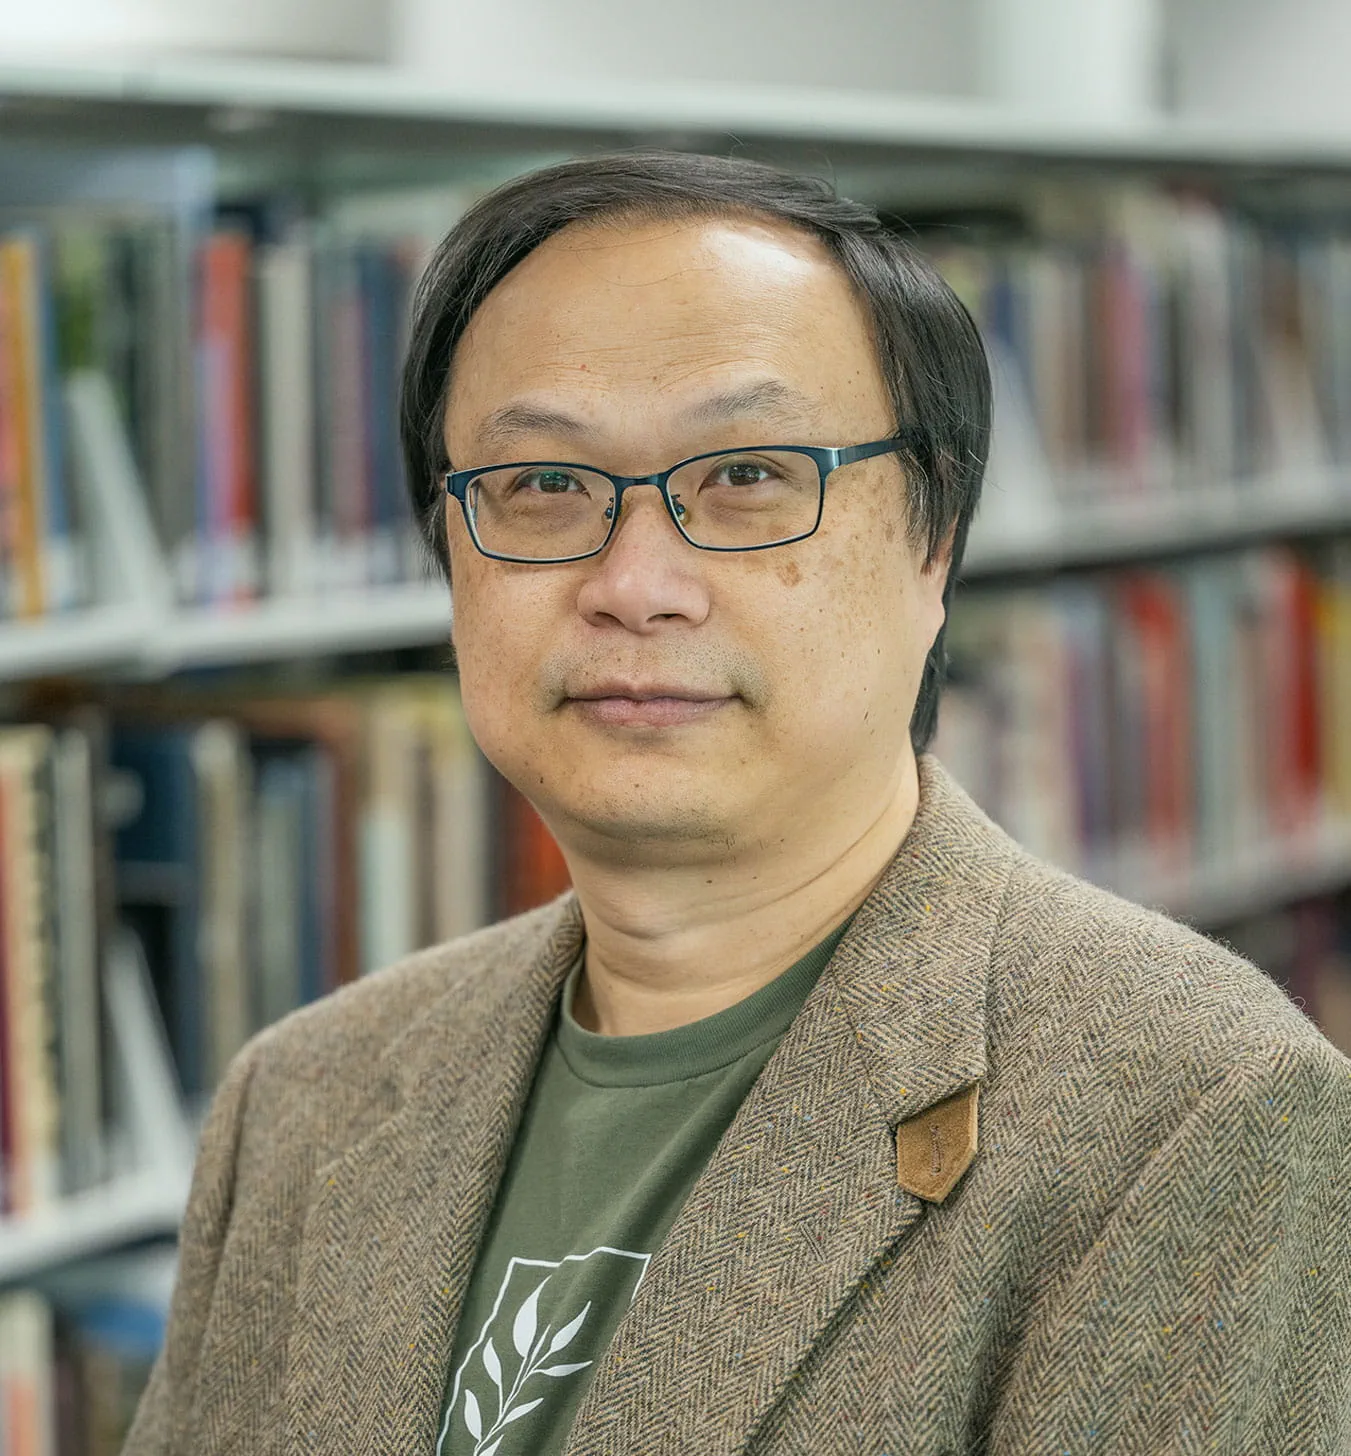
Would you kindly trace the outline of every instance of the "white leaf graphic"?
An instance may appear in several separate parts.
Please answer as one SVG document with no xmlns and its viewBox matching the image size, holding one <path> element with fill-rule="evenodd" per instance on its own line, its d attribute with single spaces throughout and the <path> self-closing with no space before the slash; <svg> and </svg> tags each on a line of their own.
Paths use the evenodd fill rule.
<svg viewBox="0 0 1351 1456">
<path fill-rule="evenodd" d="M 503 1437 L 498 1437 L 492 1444 L 477 1452 L 475 1456 L 493 1456 L 501 1444 Z"/>
<path fill-rule="evenodd" d="M 577 1363 L 558 1365 L 540 1369 L 533 1373 L 554 1377 L 562 1377 L 583 1369 L 593 1362 L 589 1360 Z"/>
<path fill-rule="evenodd" d="M 540 1294 L 547 1282 L 547 1277 L 528 1297 L 522 1305 L 515 1318 L 512 1331 L 514 1347 L 523 1360 L 527 1357 L 537 1328 L 537 1305 Z"/>
<path fill-rule="evenodd" d="M 504 1425 L 520 1418 L 528 1413 L 540 1404 L 543 1398 L 538 1398 L 516 1407 L 509 1411 L 502 1421 Z"/>
<path fill-rule="evenodd" d="M 533 1364 L 540 1358 L 552 1332 L 552 1326 L 546 1323 L 543 1329 L 539 1331 L 538 1336 L 527 1358 L 527 1364 Z"/>
<path fill-rule="evenodd" d="M 502 1373 L 500 1361 L 491 1338 L 489 1336 L 483 1351 L 483 1363 L 500 1395 L 502 1391 Z"/>
<path fill-rule="evenodd" d="M 472 1391 L 466 1389 L 464 1403 L 464 1415 L 467 1428 L 476 1441 L 482 1436 L 482 1425 L 480 1411 L 477 1400 Z"/>
<path fill-rule="evenodd" d="M 580 1313 L 557 1333 L 548 1347 L 547 1355 L 554 1355 L 566 1347 L 574 1338 L 587 1316 L 591 1307 L 589 1300 Z"/>
</svg>

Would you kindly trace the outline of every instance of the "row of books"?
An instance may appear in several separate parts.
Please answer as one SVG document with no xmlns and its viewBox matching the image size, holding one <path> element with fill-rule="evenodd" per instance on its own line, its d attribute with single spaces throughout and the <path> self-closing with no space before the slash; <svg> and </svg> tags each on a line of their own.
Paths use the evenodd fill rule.
<svg viewBox="0 0 1351 1456">
<path fill-rule="evenodd" d="M 0 1449 L 8 1456 L 119 1456 L 164 1335 L 173 1270 L 172 1250 L 151 1249 L 106 1258 L 65 1272 L 36 1288 L 19 1288 L 0 1294 Z"/>
<path fill-rule="evenodd" d="M 922 241 L 975 316 L 994 356 L 996 390 L 1014 398 L 1013 420 L 1028 418 L 1062 505 L 1111 496 L 1169 495 L 1204 490 L 1327 476 L 1351 499 L 1351 229 L 1344 212 L 1331 219 L 1262 216 L 1189 189 L 1087 185 L 1033 188 L 1016 227 L 969 220 L 919 230 Z"/>
<path fill-rule="evenodd" d="M 78 603 L 83 580 L 80 490 L 70 484 L 57 384 L 73 370 L 97 369 L 112 381 L 180 600 L 227 605 L 264 595 L 320 593 L 415 579 L 427 569 L 407 499 L 396 433 L 397 386 L 412 289 L 431 248 L 475 193 L 449 187 L 336 202 L 322 217 L 303 218 L 275 201 L 234 208 L 205 230 L 195 215 L 127 206 L 51 208 L 0 233 L 0 559 L 4 567 L 0 612 L 25 616 Z M 993 353 L 999 408 L 993 483 L 1030 508 L 1123 498 L 1168 501 L 1184 495 L 1294 487 L 1351 497 L 1351 226 L 1304 211 L 1267 217 L 1193 189 L 1087 183 L 1029 186 L 1016 219 L 916 217 L 911 233 L 929 251 L 975 314 Z"/>
<path fill-rule="evenodd" d="M 1209 555 L 1147 569 L 1105 571 L 1012 590 L 972 590 L 955 604 L 948 637 L 952 668 L 934 748 L 986 810 L 1028 848 L 1090 878 L 1135 894 L 1205 866 L 1239 862 L 1260 846 L 1314 843 L 1337 823 L 1351 823 L 1351 545 L 1344 541 L 1305 551 L 1276 546 Z"/>
<path fill-rule="evenodd" d="M 397 436 L 397 391 L 411 295 L 422 262 L 419 248 L 401 240 L 353 239 L 327 228 L 297 226 L 282 240 L 257 242 L 241 227 L 216 232 L 202 243 L 198 281 L 199 449 L 195 519 L 164 522 L 183 597 L 208 602 L 248 600 L 260 595 L 358 588 L 414 579 L 423 571 Z"/>
<path fill-rule="evenodd" d="M 239 219 L 199 236 L 178 218 L 124 217 L 80 209 L 0 233 L 0 617 L 31 617 L 82 604 L 88 591 L 86 485 L 71 468 L 60 383 L 76 371 L 95 370 L 110 380 L 177 596 L 184 602 L 232 604 L 271 594 L 299 594 L 415 580 L 427 573 L 407 497 L 397 435 L 397 387 L 411 293 L 427 244 L 416 237 L 355 237 L 336 224 L 294 225 L 280 238 L 260 238 Z"/>
<path fill-rule="evenodd" d="M 488 768 L 467 732 L 452 678 L 429 674 L 339 684 L 318 694 L 126 690 L 77 705 L 36 689 L 27 723 L 0 730 L 0 923 L 0 1022 L 5 1038 L 0 1080 L 4 1213 L 30 1213 L 109 1175 L 108 1141 L 119 1110 L 108 1090 L 107 955 L 114 923 L 136 932 L 186 1107 L 199 1112 L 229 1060 L 251 1034 L 294 1008 L 401 956 L 550 898 L 568 884 L 560 853 L 531 808 Z"/>
</svg>

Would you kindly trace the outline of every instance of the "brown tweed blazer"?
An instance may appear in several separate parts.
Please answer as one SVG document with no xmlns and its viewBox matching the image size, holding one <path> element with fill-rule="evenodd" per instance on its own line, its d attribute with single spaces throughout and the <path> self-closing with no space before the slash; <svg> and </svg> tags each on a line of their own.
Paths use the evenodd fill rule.
<svg viewBox="0 0 1351 1456">
<path fill-rule="evenodd" d="M 922 757 L 918 819 L 696 1184 L 596 1373 L 572 1434 L 571 1456 L 1061 1456 L 1351 1452 L 1351 1064 L 1261 971 L 1177 924 L 1101 892 L 1030 857 L 984 816 L 931 756 Z M 193 1456 L 430 1456 L 459 1304 L 561 985 L 584 932 L 570 895 L 539 911 L 417 955 L 286 1019 L 240 1053 L 218 1094 L 198 1156 L 168 1337 L 125 1451 Z"/>
</svg>

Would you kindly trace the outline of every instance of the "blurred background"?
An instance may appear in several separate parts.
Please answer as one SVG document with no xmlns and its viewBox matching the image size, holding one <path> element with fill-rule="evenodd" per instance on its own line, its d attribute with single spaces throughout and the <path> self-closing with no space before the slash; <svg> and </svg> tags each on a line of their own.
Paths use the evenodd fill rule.
<svg viewBox="0 0 1351 1456">
<path fill-rule="evenodd" d="M 431 248 L 474 198 L 503 179 L 554 159 L 642 143 L 754 157 L 832 177 L 933 257 L 983 326 L 997 381 L 995 448 L 950 630 L 953 665 L 936 750 L 987 811 L 1037 853 L 1188 922 L 1253 958 L 1339 1046 L 1351 1053 L 1351 97 L 1351 7 L 1333 0 L 707 0 L 72 0 L 0 1 L 0 1447 L 10 1456 L 115 1453 L 159 1342 L 197 1126 L 222 1067 L 251 1033 L 291 1009 L 405 953 L 549 898 L 567 882 L 558 853 L 531 810 L 486 767 L 464 729 L 447 647 L 450 603 L 415 544 L 398 455 L 393 404 L 410 291 Z"/>
</svg>

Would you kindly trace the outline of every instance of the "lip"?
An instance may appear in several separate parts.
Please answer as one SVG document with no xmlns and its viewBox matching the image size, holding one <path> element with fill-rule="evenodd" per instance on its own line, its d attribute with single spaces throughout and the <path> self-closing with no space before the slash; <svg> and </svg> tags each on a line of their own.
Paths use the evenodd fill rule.
<svg viewBox="0 0 1351 1456">
<path fill-rule="evenodd" d="M 695 702 L 724 701 L 728 695 L 671 684 L 636 684 L 615 680 L 605 682 L 584 691 L 569 693 L 569 698 L 575 701 L 593 701 L 605 699 L 623 699 L 640 702 L 662 699 Z"/>
<path fill-rule="evenodd" d="M 613 727 L 639 727 L 666 728 L 694 722 L 713 714 L 733 701 L 732 697 L 674 685 L 605 683 L 570 695 L 567 701 L 587 718 L 598 724 Z"/>
</svg>

